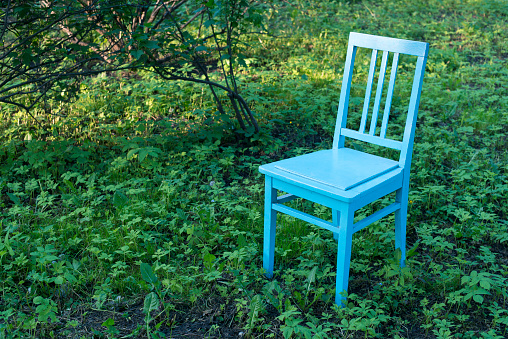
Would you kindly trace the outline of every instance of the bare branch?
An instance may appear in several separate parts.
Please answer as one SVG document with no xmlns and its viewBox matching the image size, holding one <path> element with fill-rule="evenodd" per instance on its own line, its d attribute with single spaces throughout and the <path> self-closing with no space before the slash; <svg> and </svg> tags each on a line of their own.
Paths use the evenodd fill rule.
<svg viewBox="0 0 508 339">
<path fill-rule="evenodd" d="M 3 40 L 4 36 L 8 26 L 9 15 L 10 11 L 11 1 L 9 0 L 8 1 L 7 5 L 4 11 L 5 14 L 3 15 L 5 16 L 4 23 L 2 30 L 0 34 L 0 40 L 4 41 Z"/>
<path fill-rule="evenodd" d="M 206 10 L 206 8 L 203 8 L 202 10 L 197 13 L 182 26 L 181 25 L 180 29 L 183 29 L 195 20 L 199 15 L 203 14 Z"/>
<path fill-rule="evenodd" d="M 166 10 L 166 12 L 158 21 L 153 27 L 152 29 L 157 29 L 158 27 L 171 13 L 177 9 L 182 5 L 188 1 L 189 0 L 181 0 L 180 2 L 176 3 L 176 1 L 171 1 L 177 4 L 169 8 L 168 9 L 167 4 L 170 2 L 163 2 L 162 5 Z"/>
<path fill-rule="evenodd" d="M 160 11 L 164 6 L 165 5 L 161 4 L 162 0 L 156 0 L 158 1 L 154 4 L 154 8 L 148 20 L 147 21 L 148 23 L 152 23 L 155 19 L 156 18 Z"/>
</svg>

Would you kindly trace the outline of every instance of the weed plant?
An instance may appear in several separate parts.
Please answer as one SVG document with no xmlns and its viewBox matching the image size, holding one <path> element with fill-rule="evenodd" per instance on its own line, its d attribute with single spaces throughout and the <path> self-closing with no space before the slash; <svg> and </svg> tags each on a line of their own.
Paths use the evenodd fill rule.
<svg viewBox="0 0 508 339">
<path fill-rule="evenodd" d="M 248 58 L 251 67 L 240 70 L 239 85 L 263 129 L 258 135 L 240 131 L 231 117 L 215 113 L 212 94 L 205 88 L 182 82 L 167 83 L 147 74 L 112 74 L 87 80 L 80 97 L 73 105 L 60 107 L 50 102 L 37 108 L 36 117 L 52 126 L 45 132 L 15 108 L 1 107 L 0 190 L 0 338 L 23 337 L 108 337 L 183 337 L 190 333 L 205 337 L 310 338 L 340 337 L 351 338 L 504 338 L 508 336 L 508 178 L 508 138 L 508 8 L 503 0 L 351 1 L 298 1 L 276 3 L 267 9 L 272 36 L 252 36 Z M 352 31 L 430 42 L 430 51 L 422 94 L 412 168 L 408 231 L 408 265 L 400 271 L 394 245 L 393 216 L 382 220 L 354 235 L 348 305 L 341 309 L 334 306 L 336 245 L 331 233 L 285 215 L 278 216 L 275 278 L 268 281 L 262 274 L 263 177 L 256 170 L 260 164 L 330 147 L 335 119 L 348 35 Z M 307 201 L 295 200 L 292 206 L 331 220 L 331 211 Z M 352 88 L 352 115 L 358 114 L 362 91 Z M 411 69 L 402 61 L 399 78 L 409 84 Z M 394 97 L 394 110 L 405 105 L 400 91 Z M 357 213 L 361 218 L 377 207 L 373 205 Z M 358 54 L 358 65 L 368 62 L 365 56 Z M 360 70 L 354 75 L 361 80 L 366 74 Z M 69 118 L 58 117 L 64 111 Z"/>
</svg>

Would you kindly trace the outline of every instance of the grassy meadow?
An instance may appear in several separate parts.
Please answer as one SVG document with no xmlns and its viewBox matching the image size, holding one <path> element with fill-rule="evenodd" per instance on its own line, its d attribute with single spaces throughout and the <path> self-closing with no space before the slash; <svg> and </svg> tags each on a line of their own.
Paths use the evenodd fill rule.
<svg viewBox="0 0 508 339">
<path fill-rule="evenodd" d="M 246 35 L 248 67 L 239 69 L 239 86 L 263 130 L 259 134 L 239 130 L 231 109 L 225 117 L 216 112 L 211 92 L 205 87 L 189 83 L 164 81 L 147 72 L 107 74 L 84 81 L 79 99 L 68 106 L 47 101 L 33 112 L 46 129 L 12 107 L 0 107 L 0 338 L 393 338 L 508 338 L 508 6 L 505 0 L 339 1 L 296 0 L 267 5 L 267 25 L 271 33 Z M 336 244 L 331 233 L 285 215 L 279 215 L 274 280 L 263 277 L 262 260 L 264 177 L 257 171 L 260 164 L 331 147 L 348 36 L 351 31 L 429 42 L 430 48 L 422 92 L 411 173 L 407 268 L 399 270 L 394 245 L 393 216 L 387 217 L 354 235 L 347 308 L 338 309 L 333 303 L 335 292 Z M 395 94 L 394 104 L 407 105 L 403 88 L 412 82 L 411 68 L 402 63 L 399 75 L 401 90 Z M 308 201 L 294 200 L 291 205 L 331 221 L 331 211 Z M 361 114 L 362 91 L 352 88 L 351 115 Z M 373 206 L 357 211 L 359 219 L 378 207 Z M 358 54 L 358 65 L 368 65 L 367 55 Z M 366 77 L 366 72 L 359 70 L 356 81 Z"/>
</svg>

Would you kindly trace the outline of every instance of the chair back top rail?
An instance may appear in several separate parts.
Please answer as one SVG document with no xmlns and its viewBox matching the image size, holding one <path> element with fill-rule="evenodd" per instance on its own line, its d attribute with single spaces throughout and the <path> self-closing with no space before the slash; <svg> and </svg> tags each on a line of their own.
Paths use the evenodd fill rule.
<svg viewBox="0 0 508 339">
<path fill-rule="evenodd" d="M 403 168 L 406 163 L 411 161 L 412 145 L 414 138 L 414 132 L 424 71 L 428 52 L 428 43 L 391 38 L 351 32 L 350 34 L 340 98 L 337 120 L 334 137 L 333 148 L 339 148 L 344 147 L 344 139 L 348 137 L 401 151 L 399 162 Z M 400 54 L 409 54 L 417 57 L 417 59 L 409 105 L 407 113 L 406 123 L 402 142 L 386 138 L 387 129 L 397 72 L 398 63 Z M 364 103 L 359 129 L 356 131 L 346 128 L 347 115 L 353 70 L 357 47 L 370 48 L 372 52 Z M 379 136 L 376 135 L 376 131 L 384 84 L 390 52 L 393 52 L 392 64 Z M 375 75 L 378 50 L 383 52 L 377 84 L 373 110 L 368 131 L 366 129 L 373 84 Z"/>
<path fill-rule="evenodd" d="M 351 32 L 349 38 L 349 44 L 353 46 L 373 49 L 393 52 L 395 53 L 406 54 L 421 57 L 426 57 L 428 52 L 428 43 L 385 37 L 366 34 L 361 33 Z"/>
</svg>

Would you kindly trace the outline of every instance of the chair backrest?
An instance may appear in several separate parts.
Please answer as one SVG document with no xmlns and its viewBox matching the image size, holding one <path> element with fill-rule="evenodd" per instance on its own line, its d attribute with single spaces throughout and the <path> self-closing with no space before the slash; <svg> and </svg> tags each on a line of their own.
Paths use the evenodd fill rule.
<svg viewBox="0 0 508 339">
<path fill-rule="evenodd" d="M 400 151 L 399 162 L 400 167 L 409 169 L 411 161 L 415 128 L 422 84 L 428 52 L 428 43 L 419 42 L 371 35 L 351 32 L 349 38 L 347 53 L 338 111 L 337 121 L 334 135 L 333 148 L 343 148 L 346 137 L 398 150 Z M 404 132 L 402 141 L 390 139 L 386 136 L 399 59 L 400 54 L 412 55 L 417 57 L 416 65 Z M 372 53 L 362 114 L 359 130 L 353 130 L 346 127 L 352 78 L 355 58 L 358 47 L 372 49 Z M 380 130 L 376 133 L 381 102 L 388 61 L 390 52 L 393 56 L 392 64 Z M 383 51 L 370 125 L 366 132 L 367 123 L 377 60 L 378 51 Z"/>
</svg>

